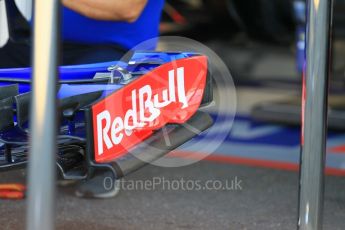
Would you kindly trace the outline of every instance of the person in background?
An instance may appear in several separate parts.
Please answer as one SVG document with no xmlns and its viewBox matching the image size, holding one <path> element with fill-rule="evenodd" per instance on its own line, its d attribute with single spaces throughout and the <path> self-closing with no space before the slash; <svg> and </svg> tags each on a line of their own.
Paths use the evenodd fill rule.
<svg viewBox="0 0 345 230">
<path fill-rule="evenodd" d="M 83 64 L 118 60 L 129 50 L 138 44 L 147 40 L 152 41 L 151 47 L 144 47 L 154 49 L 158 40 L 152 39 L 158 37 L 160 19 L 164 4 L 164 0 L 62 0 L 63 7 L 62 12 L 61 34 L 62 40 L 62 65 Z M 110 172 L 97 173 L 91 178 L 78 186 L 75 194 L 79 197 L 106 198 L 114 197 L 119 192 L 119 184 Z M 0 68 L 21 67 L 30 66 L 30 52 L 31 48 L 29 44 L 23 45 L 8 44 L 4 48 L 0 49 Z"/>
<path fill-rule="evenodd" d="M 118 60 L 129 50 L 141 42 L 154 38 L 158 37 L 161 14 L 164 4 L 164 0 L 62 0 L 63 7 L 61 17 L 62 58 L 61 65 L 85 64 L 92 63 Z M 31 44 L 16 44 L 10 43 L 0 50 L 0 68 L 26 67 L 31 65 L 30 56 Z M 148 48 L 155 49 L 156 43 L 154 39 Z"/>
<path fill-rule="evenodd" d="M 158 37 L 159 33 L 159 26 L 162 9 L 164 4 L 164 0 L 61 0 L 64 6 L 62 17 L 62 35 L 65 45 L 65 52 L 64 59 L 65 63 L 74 64 L 92 63 L 93 62 L 117 60 L 122 57 L 124 53 L 138 44 L 149 39 Z M 156 44 L 153 42 L 151 49 L 155 48 Z"/>
</svg>

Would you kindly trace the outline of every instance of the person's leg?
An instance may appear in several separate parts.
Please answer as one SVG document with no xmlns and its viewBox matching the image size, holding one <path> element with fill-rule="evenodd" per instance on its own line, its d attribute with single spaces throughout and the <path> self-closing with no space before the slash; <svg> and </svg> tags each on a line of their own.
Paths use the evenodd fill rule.
<svg viewBox="0 0 345 230">
<path fill-rule="evenodd" d="M 99 199 L 112 198 L 114 197 L 119 193 L 120 189 L 120 180 L 115 180 L 113 173 L 109 171 L 102 171 L 104 172 L 99 172 L 95 173 L 95 175 L 89 179 L 78 184 L 75 194 L 77 197 L 84 198 L 101 198 Z"/>
</svg>

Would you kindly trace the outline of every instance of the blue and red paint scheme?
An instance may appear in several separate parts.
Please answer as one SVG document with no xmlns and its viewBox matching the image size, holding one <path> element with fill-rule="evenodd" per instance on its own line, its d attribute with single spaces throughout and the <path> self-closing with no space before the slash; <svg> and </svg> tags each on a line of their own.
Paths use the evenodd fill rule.
<svg viewBox="0 0 345 230">
<path fill-rule="evenodd" d="M 60 127 L 58 138 L 57 165 L 64 179 L 86 179 L 94 169 L 100 167 L 113 171 L 116 177 L 122 176 L 142 166 L 143 162 L 130 157 L 130 151 L 134 149 L 143 141 L 160 146 L 156 153 L 152 153 L 153 160 L 169 152 L 197 135 L 180 126 L 189 122 L 202 132 L 212 125 L 212 119 L 208 115 L 198 111 L 199 107 L 212 101 L 212 83 L 208 69 L 206 57 L 197 53 L 165 52 L 134 52 L 125 60 L 110 62 L 60 67 L 60 79 L 57 85 L 58 89 L 59 111 L 61 112 Z M 15 69 L 0 69 L 0 110 L 4 115 L 0 122 L 0 171 L 24 166 L 27 162 L 28 153 L 29 121 L 28 116 L 30 97 L 31 68 L 19 68 Z M 175 145 L 167 146 L 159 141 L 160 129 L 170 126 L 172 138 L 177 133 Z M 103 111 L 108 111 L 110 119 L 119 118 L 111 121 L 113 125 L 109 128 L 106 119 L 100 120 L 97 116 Z M 97 148 L 101 143 L 106 149 L 104 154 Z M 123 143 L 116 142 L 116 137 L 121 135 Z M 141 126 L 134 126 L 135 118 L 140 122 Z M 116 146 L 115 150 L 111 148 L 108 140 L 112 140 L 111 147 Z M 133 127 L 129 135 L 127 126 Z M 138 108 L 128 107 L 138 103 Z M 131 161 L 131 165 L 127 166 L 127 161 Z M 133 95 L 135 99 L 129 100 Z M 128 110 L 133 112 L 129 115 Z M 101 139 L 96 136 L 102 135 Z"/>
</svg>

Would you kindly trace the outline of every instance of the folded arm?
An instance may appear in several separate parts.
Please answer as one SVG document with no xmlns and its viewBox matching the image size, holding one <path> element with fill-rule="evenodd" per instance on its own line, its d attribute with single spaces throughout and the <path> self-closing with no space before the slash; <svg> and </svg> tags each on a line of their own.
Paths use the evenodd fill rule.
<svg viewBox="0 0 345 230">
<path fill-rule="evenodd" d="M 75 11 L 84 16 L 94 19 L 98 20 L 117 21 L 121 21 L 132 22 L 136 21 L 141 14 L 143 10 L 146 5 L 148 0 L 62 0 L 63 5 L 70 9 Z"/>
</svg>

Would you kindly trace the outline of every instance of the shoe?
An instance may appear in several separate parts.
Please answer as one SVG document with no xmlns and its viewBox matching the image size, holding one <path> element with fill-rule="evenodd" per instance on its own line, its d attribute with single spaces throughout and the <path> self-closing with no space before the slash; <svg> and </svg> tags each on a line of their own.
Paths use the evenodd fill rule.
<svg viewBox="0 0 345 230">
<path fill-rule="evenodd" d="M 119 193 L 120 189 L 120 181 L 115 179 L 112 173 L 107 171 L 95 175 L 95 176 L 88 180 L 79 184 L 77 190 L 75 191 L 75 195 L 80 198 L 98 198 L 103 199 L 116 197 L 115 196 Z"/>
<path fill-rule="evenodd" d="M 57 180 L 57 185 L 61 187 L 66 187 L 71 186 L 75 184 L 76 184 L 77 181 L 75 180 L 66 180 L 60 179 L 62 180 Z"/>
</svg>

